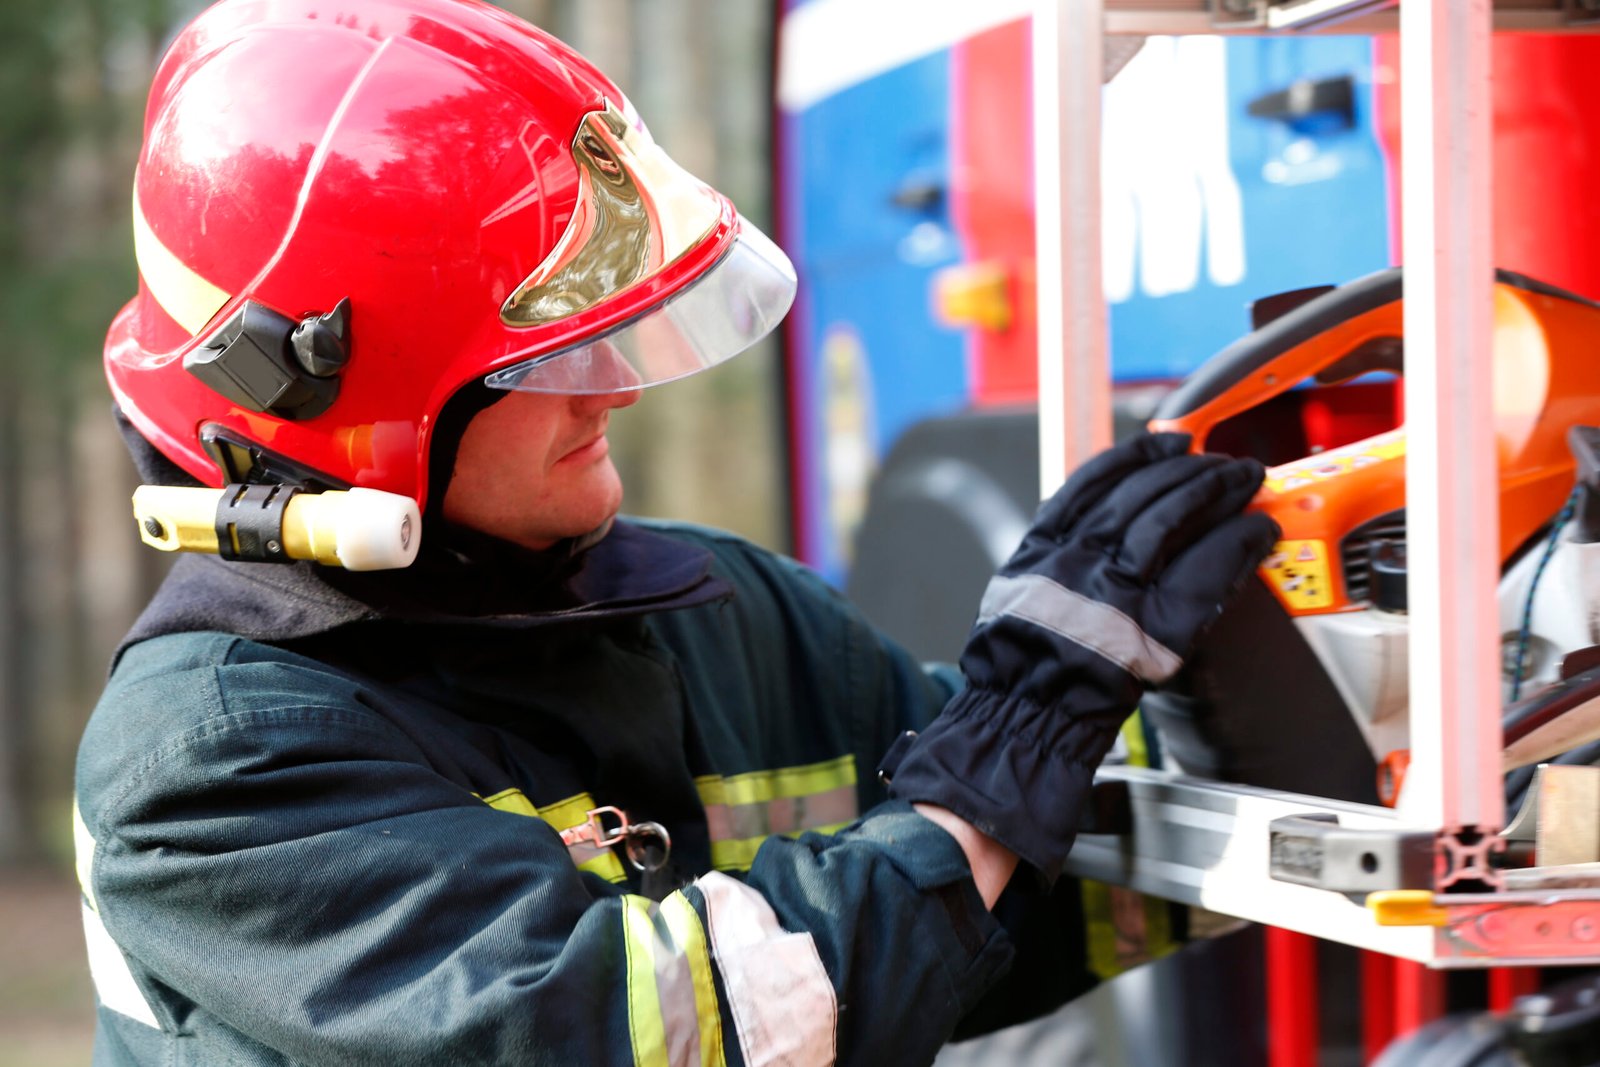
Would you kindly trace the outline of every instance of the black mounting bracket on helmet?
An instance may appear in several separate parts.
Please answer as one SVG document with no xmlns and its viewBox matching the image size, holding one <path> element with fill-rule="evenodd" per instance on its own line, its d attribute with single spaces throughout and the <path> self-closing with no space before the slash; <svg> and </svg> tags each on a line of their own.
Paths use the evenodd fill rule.
<svg viewBox="0 0 1600 1067">
<path fill-rule="evenodd" d="M 312 492 L 350 489 L 350 485 L 273 451 L 215 423 L 206 423 L 199 430 L 199 441 L 201 446 L 218 467 L 224 484 L 295 485 Z"/>
<path fill-rule="evenodd" d="M 184 357 L 184 368 L 209 387 L 244 408 L 293 420 L 309 419 L 325 412 L 338 396 L 339 375 L 349 358 L 350 302 L 345 297 L 326 315 L 309 315 L 298 322 L 248 299 L 226 322 Z"/>
<path fill-rule="evenodd" d="M 223 559 L 256 562 L 291 562 L 284 545 L 283 521 L 288 502 L 301 491 L 298 487 L 279 485 L 227 485 L 218 500 L 215 524 L 219 554 Z"/>
</svg>

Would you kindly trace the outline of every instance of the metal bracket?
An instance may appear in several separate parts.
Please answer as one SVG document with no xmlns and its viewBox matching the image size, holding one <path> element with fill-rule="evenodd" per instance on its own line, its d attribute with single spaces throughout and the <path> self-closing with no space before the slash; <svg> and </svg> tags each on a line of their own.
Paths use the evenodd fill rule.
<svg viewBox="0 0 1600 1067">
<path fill-rule="evenodd" d="M 1323 28 L 1344 21 L 1395 7 L 1399 0 L 1209 0 L 1209 12 L 1213 28 L 1220 30 L 1262 29 L 1274 31 L 1294 31 Z"/>
<path fill-rule="evenodd" d="M 1505 849 L 1505 841 L 1497 833 L 1484 833 L 1478 826 L 1448 827 L 1437 836 L 1437 849 L 1442 861 L 1436 885 L 1438 892 L 1450 892 L 1457 886 L 1466 891 L 1496 890 L 1503 887 L 1503 875 L 1492 865 L 1491 855 Z"/>
<path fill-rule="evenodd" d="M 1503 894 L 1473 894 L 1449 895 L 1438 899 L 1449 904 L 1450 919 L 1441 929 L 1449 950 L 1464 956 L 1476 955 L 1508 961 L 1571 962 L 1592 962 L 1600 952 L 1600 893 L 1571 889 L 1558 898 L 1545 893 L 1529 898 L 1511 898 Z"/>
<path fill-rule="evenodd" d="M 1099 0 L 1104 6 L 1105 32 L 1110 36 L 1291 33 L 1392 33 L 1398 29 L 1398 4 L 1377 2 L 1359 3 L 1349 0 Z M 1600 0 L 1492 0 L 1495 30 L 1550 33 L 1593 33 L 1600 29 Z"/>
<path fill-rule="evenodd" d="M 1212 27 L 1219 30 L 1236 30 L 1257 28 L 1265 26 L 1265 19 L 1266 0 L 1208 0 L 1209 15 Z"/>
<path fill-rule="evenodd" d="M 223 324 L 183 357 L 183 368 L 205 385 L 243 409 L 291 420 L 305 420 L 324 413 L 339 395 L 339 375 L 349 357 L 350 301 L 345 297 L 330 313 L 306 316 L 299 323 L 254 300 L 245 300 Z"/>
<path fill-rule="evenodd" d="M 216 504 L 215 529 L 219 554 L 223 559 L 256 562 L 293 563 L 284 545 L 284 515 L 290 500 L 301 491 L 298 486 L 231 484 L 225 487 Z"/>
<path fill-rule="evenodd" d="M 1269 824 L 1271 878 L 1346 894 L 1363 895 L 1374 891 L 1431 887 L 1434 835 L 1425 831 L 1394 829 L 1357 829 L 1340 826 L 1339 817 L 1331 812 L 1279 817 Z"/>
</svg>

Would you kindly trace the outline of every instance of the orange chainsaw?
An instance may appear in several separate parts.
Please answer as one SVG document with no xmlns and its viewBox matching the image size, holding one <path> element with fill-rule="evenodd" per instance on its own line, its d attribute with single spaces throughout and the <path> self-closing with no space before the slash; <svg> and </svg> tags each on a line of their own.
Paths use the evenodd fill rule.
<svg viewBox="0 0 1600 1067">
<path fill-rule="evenodd" d="M 1284 535 L 1260 570 L 1263 579 L 1221 620 L 1172 687 L 1149 696 L 1143 708 L 1161 731 L 1169 756 L 1190 773 L 1366 802 L 1379 799 L 1377 765 L 1386 762 L 1385 800 L 1393 801 L 1408 742 L 1405 498 L 1405 431 L 1401 424 L 1404 359 L 1401 270 L 1396 267 L 1344 285 L 1297 291 L 1256 303 L 1254 331 L 1216 355 L 1162 400 L 1150 429 L 1189 432 L 1195 448 L 1255 456 L 1270 466 L 1256 505 L 1278 520 Z M 1500 505 L 1500 607 L 1508 736 L 1518 752 L 1549 751 L 1525 737 L 1535 718 L 1571 749 L 1600 737 L 1600 704 L 1571 689 L 1586 672 L 1562 666 L 1568 655 L 1600 643 L 1600 437 L 1569 431 L 1600 423 L 1600 304 L 1503 270 L 1494 285 L 1493 383 Z M 1534 716 L 1516 703 L 1525 692 L 1567 714 Z"/>
</svg>

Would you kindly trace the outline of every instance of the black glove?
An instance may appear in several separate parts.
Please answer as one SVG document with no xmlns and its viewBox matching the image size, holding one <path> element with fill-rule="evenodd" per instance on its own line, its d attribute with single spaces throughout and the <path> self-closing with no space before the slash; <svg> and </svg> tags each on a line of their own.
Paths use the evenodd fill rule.
<svg viewBox="0 0 1600 1067">
<path fill-rule="evenodd" d="M 1175 675 L 1201 632 L 1217 618 L 1230 595 L 1247 580 L 1280 535 L 1276 523 L 1261 513 L 1240 513 L 1262 483 L 1263 469 L 1255 460 L 1188 454 L 1187 435 L 1147 433 L 1108 450 L 1084 464 L 1042 508 L 1021 546 L 990 583 L 960 664 L 968 684 L 924 732 L 897 741 L 883 765 L 895 796 L 946 807 L 1053 879 L 1068 852 L 1093 773 L 1144 690 Z"/>
</svg>

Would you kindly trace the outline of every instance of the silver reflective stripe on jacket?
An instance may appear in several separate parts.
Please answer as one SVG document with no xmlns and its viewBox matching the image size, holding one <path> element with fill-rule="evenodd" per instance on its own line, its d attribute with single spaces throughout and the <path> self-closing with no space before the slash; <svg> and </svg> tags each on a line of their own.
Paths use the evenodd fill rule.
<svg viewBox="0 0 1600 1067">
<path fill-rule="evenodd" d="M 838 1009 L 836 994 L 810 934 L 785 932 L 764 896 L 733 878 L 713 871 L 693 883 L 705 898 L 712 955 L 720 972 L 744 1061 L 750 1067 L 821 1067 L 835 1062 Z"/>
<path fill-rule="evenodd" d="M 1031 574 L 1011 577 L 997 576 L 990 581 L 983 598 L 977 623 L 981 625 L 1003 615 L 1030 622 L 1085 647 L 1118 664 L 1135 677 L 1147 683 L 1159 683 L 1173 676 L 1183 664 L 1177 655 L 1144 632 L 1136 622 L 1118 609 L 1077 593 L 1043 575 Z"/>
<path fill-rule="evenodd" d="M 136 982 L 126 958 L 104 925 L 93 892 L 93 867 L 97 844 L 74 802 L 73 821 L 77 872 L 83 894 L 82 914 L 90 974 L 100 1005 L 150 1027 L 159 1029 L 159 1023 L 148 1001 Z"/>
</svg>

